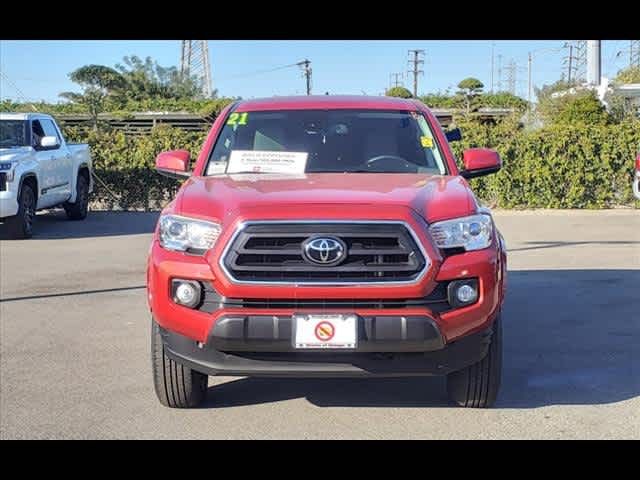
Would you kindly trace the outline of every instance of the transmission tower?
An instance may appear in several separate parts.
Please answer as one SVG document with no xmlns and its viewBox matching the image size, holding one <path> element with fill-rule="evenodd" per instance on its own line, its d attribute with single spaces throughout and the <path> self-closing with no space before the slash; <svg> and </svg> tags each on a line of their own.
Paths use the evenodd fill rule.
<svg viewBox="0 0 640 480">
<path fill-rule="evenodd" d="M 505 68 L 506 73 L 507 91 L 516 96 L 516 87 L 517 83 L 516 79 L 517 73 L 517 65 L 513 59 L 512 59 Z"/>
<path fill-rule="evenodd" d="M 640 40 L 630 40 L 630 66 L 640 67 Z"/>
<path fill-rule="evenodd" d="M 194 77 L 199 81 L 202 95 L 206 98 L 211 98 L 213 90 L 209 58 L 208 43 L 204 40 L 181 40 L 181 75 Z"/>
<path fill-rule="evenodd" d="M 403 86 L 403 80 L 399 80 L 399 79 L 403 79 L 403 73 L 391 73 L 390 76 L 390 86 L 393 87 Z M 392 78 L 395 80 L 391 80 Z"/>
<path fill-rule="evenodd" d="M 587 74 L 587 40 L 579 40 L 574 42 L 575 68 L 575 81 L 585 81 Z"/>
<path fill-rule="evenodd" d="M 424 74 L 424 70 L 420 70 L 420 64 L 424 64 L 424 60 L 419 57 L 425 54 L 425 50 L 409 50 L 409 57 L 408 63 L 413 65 L 413 69 L 408 72 L 413 74 L 413 93 L 414 97 L 417 97 L 418 83 L 418 77 L 420 74 Z"/>
</svg>

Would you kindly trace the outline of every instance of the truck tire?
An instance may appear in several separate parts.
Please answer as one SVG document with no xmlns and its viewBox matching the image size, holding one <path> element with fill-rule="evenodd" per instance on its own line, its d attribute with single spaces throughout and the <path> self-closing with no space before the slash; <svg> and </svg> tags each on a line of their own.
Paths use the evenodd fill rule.
<svg viewBox="0 0 640 480">
<path fill-rule="evenodd" d="M 86 218 L 88 210 L 89 188 L 88 182 L 86 178 L 83 174 L 78 174 L 76 189 L 76 203 L 70 203 L 66 202 L 63 206 L 68 218 L 72 220 L 82 220 Z"/>
<path fill-rule="evenodd" d="M 169 358 L 165 353 L 159 326 L 152 318 L 151 347 L 151 355 L 154 384 L 156 395 L 162 405 L 173 408 L 192 408 L 201 404 L 206 396 L 208 376 L 185 366 Z"/>
<path fill-rule="evenodd" d="M 494 322 L 490 346 L 487 355 L 480 361 L 461 370 L 447 375 L 447 387 L 449 398 L 460 406 L 475 408 L 487 408 L 493 406 L 496 400 L 500 386 L 502 363 L 502 331 L 500 314 Z"/>
<path fill-rule="evenodd" d="M 33 224 L 35 220 L 36 212 L 36 197 L 31 185 L 24 183 L 21 188 L 18 200 L 18 211 L 16 215 L 7 219 L 6 222 L 8 233 L 11 238 L 22 239 L 32 238 L 33 232 Z"/>
</svg>

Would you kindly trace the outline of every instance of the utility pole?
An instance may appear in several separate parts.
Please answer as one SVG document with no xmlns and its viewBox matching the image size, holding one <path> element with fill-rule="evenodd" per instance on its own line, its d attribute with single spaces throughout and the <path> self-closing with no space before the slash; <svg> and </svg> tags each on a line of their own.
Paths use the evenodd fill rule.
<svg viewBox="0 0 640 480">
<path fill-rule="evenodd" d="M 574 55 L 574 45 L 568 42 L 564 44 L 564 48 L 569 48 L 569 55 L 564 60 L 564 64 L 568 65 L 567 72 L 568 83 L 571 84 L 573 80 L 576 80 L 575 76 L 573 73 L 576 67 L 574 61 L 577 59 Z"/>
<path fill-rule="evenodd" d="M 393 87 L 397 87 L 402 85 L 402 82 L 397 79 L 402 78 L 403 78 L 403 73 L 393 73 L 391 74 L 390 75 L 390 79 L 394 77 L 394 80 L 390 80 L 390 86 Z"/>
<path fill-rule="evenodd" d="M 502 92 L 502 65 L 501 67 L 502 61 L 502 55 L 499 54 L 498 57 L 498 92 Z"/>
<path fill-rule="evenodd" d="M 531 112 L 532 100 L 532 52 L 529 52 L 528 55 L 528 83 L 527 92 L 528 108 L 529 116 Z"/>
<path fill-rule="evenodd" d="M 311 95 L 312 70 L 310 66 L 311 62 L 307 59 L 297 63 L 297 65 L 303 68 L 303 75 L 306 79 L 306 94 Z"/>
<path fill-rule="evenodd" d="M 409 58 L 409 64 L 413 63 L 413 71 L 409 71 L 413 73 L 413 96 L 417 98 L 418 84 L 418 74 L 424 74 L 424 71 L 419 69 L 419 65 L 424 63 L 424 60 L 420 59 L 420 55 L 424 55 L 426 50 L 409 50 L 408 53 L 410 57 L 413 53 L 413 59 Z"/>
</svg>

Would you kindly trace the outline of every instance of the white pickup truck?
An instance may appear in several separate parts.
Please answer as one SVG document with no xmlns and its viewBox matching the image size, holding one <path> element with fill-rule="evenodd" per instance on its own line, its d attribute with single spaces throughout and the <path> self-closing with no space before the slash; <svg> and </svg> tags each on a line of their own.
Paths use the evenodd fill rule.
<svg viewBox="0 0 640 480">
<path fill-rule="evenodd" d="M 12 238 L 30 238 L 33 233 L 33 227 L 36 210 L 63 207 L 71 220 L 81 220 L 87 216 L 89 195 L 94 190 L 91 171 L 92 165 L 88 144 L 73 144 L 67 143 L 54 119 L 50 115 L 27 113 L 0 113 L 0 220 Z"/>
</svg>

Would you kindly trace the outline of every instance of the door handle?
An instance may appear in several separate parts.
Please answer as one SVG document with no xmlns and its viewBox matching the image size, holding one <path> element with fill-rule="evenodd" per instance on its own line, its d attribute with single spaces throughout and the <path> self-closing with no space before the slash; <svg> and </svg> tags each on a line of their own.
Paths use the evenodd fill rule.
<svg viewBox="0 0 640 480">
<path fill-rule="evenodd" d="M 68 153 L 67 152 L 66 157 L 67 159 L 71 158 L 70 154 Z"/>
</svg>

